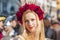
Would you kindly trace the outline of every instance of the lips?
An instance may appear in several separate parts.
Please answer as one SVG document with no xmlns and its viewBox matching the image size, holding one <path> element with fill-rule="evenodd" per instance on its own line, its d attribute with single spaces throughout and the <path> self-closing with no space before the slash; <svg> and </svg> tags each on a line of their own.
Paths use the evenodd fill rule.
<svg viewBox="0 0 60 40">
<path fill-rule="evenodd" d="M 34 27 L 29 27 L 29 29 L 32 29 Z"/>
</svg>

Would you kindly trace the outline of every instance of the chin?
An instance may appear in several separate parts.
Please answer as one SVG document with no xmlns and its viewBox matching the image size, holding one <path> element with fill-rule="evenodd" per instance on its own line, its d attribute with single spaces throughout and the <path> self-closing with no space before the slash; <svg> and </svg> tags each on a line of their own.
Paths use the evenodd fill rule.
<svg viewBox="0 0 60 40">
<path fill-rule="evenodd" d="M 35 32 L 35 30 L 30 30 L 30 32 Z"/>
</svg>

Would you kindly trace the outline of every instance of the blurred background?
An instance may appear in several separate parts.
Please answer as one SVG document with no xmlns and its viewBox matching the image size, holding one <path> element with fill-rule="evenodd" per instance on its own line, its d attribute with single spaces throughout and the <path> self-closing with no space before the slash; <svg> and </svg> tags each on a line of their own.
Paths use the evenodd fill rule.
<svg viewBox="0 0 60 40">
<path fill-rule="evenodd" d="M 45 24 L 44 24 L 44 27 L 45 27 L 45 36 L 46 36 L 46 38 L 53 39 L 53 40 L 60 40 L 60 34 L 59 33 L 60 33 L 60 0 L 0 0 L 0 15 L 2 15 L 6 17 L 6 20 L 4 20 L 4 23 L 3 23 L 5 27 L 4 28 L 6 28 L 7 26 L 13 26 L 11 24 L 13 20 L 15 20 L 14 24 L 16 22 L 16 26 L 18 23 L 17 24 L 16 15 L 15 15 L 18 10 L 20 6 L 23 6 L 25 3 L 34 3 L 38 5 L 41 6 L 42 10 L 44 11 L 45 14 L 44 14 L 44 22 Z M 19 33 L 19 34 L 22 34 L 22 31 L 21 31 L 22 30 L 21 27 L 20 28 L 21 29 L 20 32 L 17 32 L 17 30 L 16 29 L 18 29 L 19 27 L 12 27 L 15 30 L 16 33 L 13 34 L 14 31 L 13 30 L 10 36 L 14 36 L 17 35 Z M 55 31 L 49 30 L 49 32 L 46 33 L 46 29 L 48 29 L 48 28 L 53 29 Z M 6 34 L 3 34 L 4 36 L 6 36 Z M 49 26 L 49 27 L 45 27 L 45 26 Z M 54 37 L 52 35 L 55 34 Z M 6 31 L 7 29 L 4 29 Z M 21 25 L 19 25 L 20 27 Z M 5 33 L 4 31 L 3 33 Z M 50 34 L 52 34 L 50 35 Z M 1 20 L 0 20 L 1 21 Z M 59 30 L 58 29 L 59 29 Z M 58 31 L 57 30 L 58 30 Z M 56 33 L 56 34 L 55 34 Z M 53 37 L 53 38 L 52 38 Z M 48 39 L 47 40 L 48 40 Z"/>
<path fill-rule="evenodd" d="M 58 0 L 0 0 L 0 14 L 8 16 L 13 15 L 15 15 L 16 12 L 20 6 L 26 4 L 24 3 L 30 2 L 30 1 L 40 5 L 44 11 L 45 13 L 44 17 L 45 16 L 50 16 L 48 17 L 52 19 L 49 20 L 57 20 L 58 14 L 60 14 L 60 1 Z"/>
</svg>

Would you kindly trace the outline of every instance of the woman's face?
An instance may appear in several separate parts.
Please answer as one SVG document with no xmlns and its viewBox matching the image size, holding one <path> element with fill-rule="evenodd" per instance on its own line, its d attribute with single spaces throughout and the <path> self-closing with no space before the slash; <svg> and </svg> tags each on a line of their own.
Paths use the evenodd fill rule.
<svg viewBox="0 0 60 40">
<path fill-rule="evenodd" d="M 17 24 L 16 20 L 12 20 L 14 21 L 11 21 L 11 25 L 14 29 L 15 28 Z"/>
<path fill-rule="evenodd" d="M 25 16 L 25 22 L 24 20 L 25 24 L 25 28 L 30 32 L 35 32 L 36 28 L 37 28 L 37 24 L 36 17 L 33 13 L 27 13 Z"/>
</svg>

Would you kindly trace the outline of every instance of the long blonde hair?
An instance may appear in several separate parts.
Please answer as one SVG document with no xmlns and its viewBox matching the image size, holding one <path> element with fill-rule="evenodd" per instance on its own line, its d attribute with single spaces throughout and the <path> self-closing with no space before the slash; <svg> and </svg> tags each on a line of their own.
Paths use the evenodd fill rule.
<svg viewBox="0 0 60 40">
<path fill-rule="evenodd" d="M 24 18 L 26 14 L 30 12 L 34 13 L 36 17 L 37 25 L 39 25 L 38 28 L 37 32 L 36 30 L 37 35 L 35 36 L 39 35 L 39 40 L 45 40 L 44 29 L 43 20 L 40 20 L 40 22 L 39 22 L 39 18 L 37 14 L 33 11 L 29 10 L 28 10 L 24 12 L 22 19 L 23 23 L 22 24 L 24 28 L 24 31 L 23 35 L 26 40 L 31 40 L 29 38 L 30 36 L 28 34 L 26 29 L 25 28 Z M 41 31 L 40 29 L 41 26 Z"/>
</svg>

